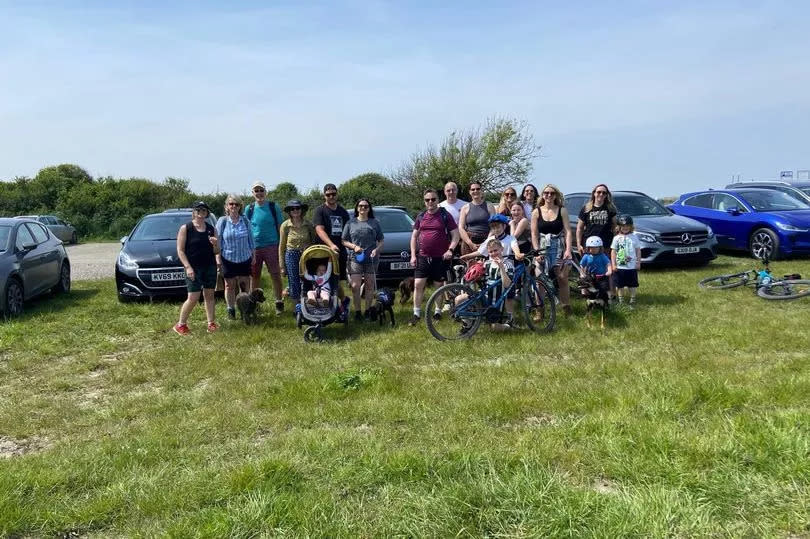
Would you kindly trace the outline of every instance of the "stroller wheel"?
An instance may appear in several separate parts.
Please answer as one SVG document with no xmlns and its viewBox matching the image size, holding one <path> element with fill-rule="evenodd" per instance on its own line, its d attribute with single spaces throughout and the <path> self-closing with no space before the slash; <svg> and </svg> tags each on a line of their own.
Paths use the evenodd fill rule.
<svg viewBox="0 0 810 539">
<path fill-rule="evenodd" d="M 306 342 L 321 342 L 323 339 L 322 333 L 320 327 L 316 326 L 311 326 L 306 329 L 304 333 L 304 338 Z"/>
</svg>

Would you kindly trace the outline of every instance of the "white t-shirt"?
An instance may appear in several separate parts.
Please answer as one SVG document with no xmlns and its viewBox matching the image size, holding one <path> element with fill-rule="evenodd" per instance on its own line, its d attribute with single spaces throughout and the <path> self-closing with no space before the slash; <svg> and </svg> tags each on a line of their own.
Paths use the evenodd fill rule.
<svg viewBox="0 0 810 539">
<path fill-rule="evenodd" d="M 507 234 L 502 238 L 500 239 L 503 249 L 503 257 L 512 256 L 513 253 L 512 248 L 512 243 L 516 240 L 511 234 Z M 478 250 L 478 253 L 483 256 L 489 258 L 487 244 L 492 239 L 496 239 L 494 235 L 489 235 L 486 239 L 480 246 Z"/>
<path fill-rule="evenodd" d="M 630 270 L 638 268 L 638 262 L 636 259 L 636 250 L 641 248 L 640 242 L 634 232 L 627 235 L 619 234 L 614 237 L 611 244 L 611 249 L 616 252 L 616 265 L 617 269 L 628 269 Z"/>
<path fill-rule="evenodd" d="M 458 198 L 455 203 L 451 204 L 446 200 L 442 201 L 439 205 L 440 207 L 444 207 L 453 218 L 458 225 L 461 208 L 468 203 Z"/>
</svg>

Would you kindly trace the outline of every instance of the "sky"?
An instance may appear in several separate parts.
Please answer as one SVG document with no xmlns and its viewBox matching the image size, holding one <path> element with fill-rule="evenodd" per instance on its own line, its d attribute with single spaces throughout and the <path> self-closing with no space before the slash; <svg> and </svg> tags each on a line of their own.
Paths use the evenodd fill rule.
<svg viewBox="0 0 810 539">
<path fill-rule="evenodd" d="M 530 179 L 535 184 L 556 183 L 565 193 L 588 189 L 602 181 L 614 189 L 637 189 L 658 197 L 727 184 L 734 174 L 744 179 L 774 179 L 781 170 L 810 169 L 810 1 L 621 1 L 524 2 L 335 0 L 330 2 L 108 1 L 0 1 L 0 179 L 35 175 L 42 166 L 75 162 L 95 176 L 144 177 L 159 181 L 170 176 L 187 178 L 195 192 L 244 191 L 255 178 L 274 184 L 287 180 L 305 189 L 370 171 L 390 173 L 420 149 L 438 143 L 452 131 L 475 129 L 496 116 L 526 121 L 541 150 Z"/>
</svg>

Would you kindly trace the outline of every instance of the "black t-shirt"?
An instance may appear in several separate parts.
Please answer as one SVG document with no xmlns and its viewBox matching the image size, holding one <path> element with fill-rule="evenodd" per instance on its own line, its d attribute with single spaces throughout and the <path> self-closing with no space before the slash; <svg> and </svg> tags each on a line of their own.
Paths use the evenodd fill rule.
<svg viewBox="0 0 810 539">
<path fill-rule="evenodd" d="M 348 212 L 345 208 L 338 204 L 334 210 L 323 204 L 315 209 L 313 220 L 314 226 L 323 226 L 331 241 L 342 248 L 342 237 L 343 229 L 350 219 Z"/>
<path fill-rule="evenodd" d="M 217 264 L 213 248 L 208 238 L 215 236 L 215 230 L 210 224 L 206 223 L 206 230 L 202 232 L 197 231 L 192 221 L 186 224 L 186 234 L 185 253 L 190 265 L 194 268 L 199 268 Z"/>
<path fill-rule="evenodd" d="M 592 207 L 590 211 L 586 213 L 584 205 L 579 213 L 578 218 L 584 222 L 584 231 L 582 239 L 584 247 L 585 240 L 591 236 L 599 236 L 602 240 L 607 250 L 611 244 L 614 233 L 612 223 L 617 214 L 615 210 L 604 207 Z"/>
</svg>

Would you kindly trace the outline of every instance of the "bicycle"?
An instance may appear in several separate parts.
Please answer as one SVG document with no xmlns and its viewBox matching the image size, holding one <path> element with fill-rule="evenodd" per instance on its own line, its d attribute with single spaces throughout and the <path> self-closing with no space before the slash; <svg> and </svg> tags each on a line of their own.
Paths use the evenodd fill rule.
<svg viewBox="0 0 810 539">
<path fill-rule="evenodd" d="M 490 301 L 488 292 L 501 285 L 501 278 L 488 282 L 477 291 L 468 283 L 450 283 L 439 288 L 429 297 L 425 313 L 432 313 L 449 303 L 449 309 L 437 320 L 427 314 L 425 318 L 428 329 L 435 338 L 441 341 L 467 339 L 474 335 L 483 320 L 493 324 L 503 319 L 502 309 L 510 293 L 520 288 L 521 310 L 526 326 L 533 331 L 542 332 L 550 332 L 554 327 L 556 316 L 555 296 L 546 276 L 542 272 L 538 278 L 534 277 L 535 259 L 541 251 L 531 251 L 526 256 L 526 261 L 522 264 L 516 264 L 513 280 L 494 301 Z M 467 295 L 465 299 L 455 304 L 461 294 Z"/>
<path fill-rule="evenodd" d="M 747 285 L 752 282 L 755 286 L 755 293 L 762 298 L 772 300 L 784 300 L 795 299 L 810 295 L 810 280 L 801 279 L 799 274 L 786 275 L 780 279 L 775 279 L 769 266 L 769 260 L 766 256 L 761 259 L 763 268 L 759 270 L 753 269 L 741 272 L 710 277 L 700 280 L 698 286 L 704 290 L 717 290 L 734 288 Z"/>
</svg>

